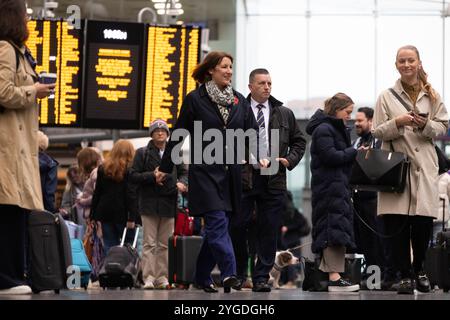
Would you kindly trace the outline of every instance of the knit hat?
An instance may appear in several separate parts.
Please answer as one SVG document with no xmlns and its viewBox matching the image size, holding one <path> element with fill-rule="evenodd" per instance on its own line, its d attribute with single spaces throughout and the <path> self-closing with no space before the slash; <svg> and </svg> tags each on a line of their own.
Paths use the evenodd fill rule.
<svg viewBox="0 0 450 320">
<path fill-rule="evenodd" d="M 152 136 L 154 130 L 161 128 L 165 130 L 166 130 L 167 134 L 170 135 L 169 127 L 165 121 L 161 119 L 156 119 L 150 124 L 149 129 L 149 135 Z"/>
</svg>

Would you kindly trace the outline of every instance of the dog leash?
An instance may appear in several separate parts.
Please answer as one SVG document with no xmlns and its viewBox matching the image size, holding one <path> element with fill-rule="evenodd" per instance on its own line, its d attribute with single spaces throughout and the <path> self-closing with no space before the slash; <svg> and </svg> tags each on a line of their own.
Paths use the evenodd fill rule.
<svg viewBox="0 0 450 320">
<path fill-rule="evenodd" d="M 311 241 L 309 242 L 308 242 L 304 244 L 299 245 L 295 247 L 287 249 L 287 251 L 293 252 L 291 251 L 307 246 L 312 244 L 312 241 Z"/>
</svg>

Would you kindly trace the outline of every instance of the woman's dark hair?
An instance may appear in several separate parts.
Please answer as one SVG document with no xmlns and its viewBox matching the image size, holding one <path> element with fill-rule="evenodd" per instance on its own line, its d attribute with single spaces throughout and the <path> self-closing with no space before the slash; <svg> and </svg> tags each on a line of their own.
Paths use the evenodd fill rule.
<svg viewBox="0 0 450 320">
<path fill-rule="evenodd" d="M 25 43 L 28 38 L 29 34 L 26 21 L 26 6 L 24 0 L 0 0 L 0 40 L 5 40 L 10 41 L 20 47 Z"/>
<path fill-rule="evenodd" d="M 343 109 L 344 109 L 350 105 L 354 104 L 354 103 L 350 97 L 343 93 L 337 93 L 332 97 L 326 100 L 324 104 L 324 113 L 331 116 L 335 116 L 337 112 Z"/>
<path fill-rule="evenodd" d="M 77 156 L 78 166 L 80 170 L 80 172 L 84 177 L 85 181 L 87 179 L 93 170 L 98 167 L 101 162 L 102 159 L 101 154 L 94 149 L 90 147 L 87 147 L 78 152 Z"/>
<path fill-rule="evenodd" d="M 211 80 L 211 76 L 209 70 L 214 68 L 226 57 L 230 59 L 233 63 L 233 59 L 231 55 L 225 52 L 215 51 L 211 51 L 213 52 L 208 53 L 202 62 L 196 66 L 191 76 L 198 82 L 202 84 Z"/>
</svg>

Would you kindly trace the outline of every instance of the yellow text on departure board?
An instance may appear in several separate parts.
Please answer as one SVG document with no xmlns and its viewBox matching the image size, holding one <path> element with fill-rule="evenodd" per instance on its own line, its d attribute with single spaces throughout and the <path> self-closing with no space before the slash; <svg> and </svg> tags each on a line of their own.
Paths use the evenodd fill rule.
<svg viewBox="0 0 450 320">
<path fill-rule="evenodd" d="M 95 69 L 97 74 L 96 81 L 98 88 L 97 92 L 98 98 L 104 98 L 106 101 L 117 102 L 128 97 L 128 91 L 125 89 L 130 85 L 131 81 L 130 76 L 133 70 L 130 59 L 131 57 L 131 50 L 112 49 L 100 48 L 97 55 L 98 59 Z"/>
<path fill-rule="evenodd" d="M 172 27 L 156 27 L 150 26 L 148 30 L 148 37 L 145 86 L 145 94 L 143 126 L 147 127 L 152 120 L 159 118 L 168 121 L 171 127 L 178 115 L 183 100 L 187 93 L 188 93 L 196 88 L 196 84 L 191 75 L 198 61 L 199 39 L 199 29 L 182 28 Z"/>
<path fill-rule="evenodd" d="M 78 80 L 80 59 L 80 47 L 79 40 L 76 36 L 75 29 L 66 22 L 62 22 L 61 51 L 60 80 L 60 92 L 59 115 L 58 117 L 61 124 L 69 124 L 77 121 L 77 114 L 75 113 L 74 106 L 79 103 L 79 92 L 78 83 L 74 83 L 74 79 Z"/>
<path fill-rule="evenodd" d="M 55 93 L 49 97 L 39 100 L 40 109 L 39 116 L 39 121 L 41 125 L 71 125 L 77 122 L 77 111 L 79 107 L 79 91 L 78 87 L 80 56 L 79 31 L 69 26 L 67 22 L 59 21 L 32 20 L 28 22 L 29 36 L 26 45 L 37 62 L 36 71 L 38 74 L 43 71 L 57 74 Z"/>
</svg>

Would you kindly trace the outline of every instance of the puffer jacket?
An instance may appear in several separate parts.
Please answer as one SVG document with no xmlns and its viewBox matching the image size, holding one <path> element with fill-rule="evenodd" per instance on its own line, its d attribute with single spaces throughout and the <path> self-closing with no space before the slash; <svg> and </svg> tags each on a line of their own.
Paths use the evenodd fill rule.
<svg viewBox="0 0 450 320">
<path fill-rule="evenodd" d="M 349 132 L 343 121 L 325 114 L 322 110 L 318 110 L 309 121 L 305 132 L 312 136 L 311 149 L 311 169 L 312 175 L 311 179 L 312 199 L 312 236 L 313 240 L 312 249 L 313 253 L 319 253 L 327 247 L 338 246 L 345 246 L 349 252 L 355 249 L 353 226 L 353 212 L 351 202 L 351 191 L 349 185 L 349 181 L 352 165 L 358 151 L 352 147 Z"/>
</svg>

